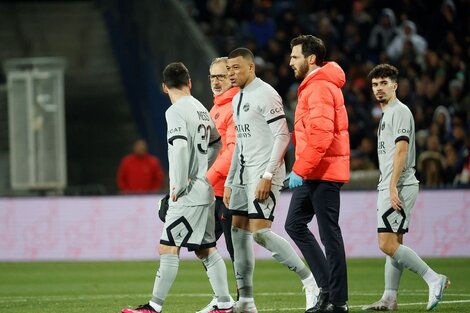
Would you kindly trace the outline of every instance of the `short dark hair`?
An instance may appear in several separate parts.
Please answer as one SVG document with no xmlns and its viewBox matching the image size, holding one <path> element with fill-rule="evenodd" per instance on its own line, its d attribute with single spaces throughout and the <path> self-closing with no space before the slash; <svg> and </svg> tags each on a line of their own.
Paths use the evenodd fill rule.
<svg viewBox="0 0 470 313">
<path fill-rule="evenodd" d="M 190 77 L 189 72 L 186 66 L 181 62 L 175 62 L 168 64 L 165 68 L 163 72 L 163 83 L 169 88 L 175 88 L 180 89 L 185 86 L 189 85 Z"/>
<path fill-rule="evenodd" d="M 367 77 L 369 82 L 370 82 L 375 78 L 390 78 L 393 82 L 397 82 L 398 78 L 399 72 L 397 68 L 389 64 L 380 64 L 376 66 L 369 72 L 369 73 Z"/>
<path fill-rule="evenodd" d="M 319 38 L 312 35 L 300 35 L 290 41 L 291 48 L 298 45 L 302 45 L 302 53 L 305 58 L 311 55 L 315 55 L 316 59 L 315 64 L 319 66 L 323 66 L 325 62 L 326 50 L 325 44 L 324 44 L 323 40 Z"/>
<path fill-rule="evenodd" d="M 255 58 L 251 50 L 247 49 L 249 48 L 239 47 L 241 48 L 237 48 L 230 52 L 228 56 L 228 59 L 236 58 L 240 56 L 244 58 L 245 59 L 252 61 L 253 63 L 255 62 Z"/>
</svg>

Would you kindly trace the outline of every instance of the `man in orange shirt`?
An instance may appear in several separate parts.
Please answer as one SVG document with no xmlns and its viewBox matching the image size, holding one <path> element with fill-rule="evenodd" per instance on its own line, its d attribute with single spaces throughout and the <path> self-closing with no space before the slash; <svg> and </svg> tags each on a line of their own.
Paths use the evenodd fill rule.
<svg viewBox="0 0 470 313">
<path fill-rule="evenodd" d="M 147 152 L 147 145 L 144 139 L 139 139 L 134 142 L 133 148 L 133 152 L 123 158 L 118 169 L 117 180 L 118 186 L 122 194 L 143 193 L 157 192 L 162 187 L 164 178 L 164 172 L 158 159 Z"/>
<path fill-rule="evenodd" d="M 340 189 L 349 179 L 349 168 L 350 152 L 347 114 L 341 89 L 345 82 L 345 74 L 337 63 L 324 61 L 326 50 L 322 39 L 309 35 L 301 35 L 291 40 L 291 51 L 290 65 L 294 71 L 295 77 L 302 80 L 298 90 L 298 103 L 296 108 L 294 129 L 296 142 L 295 153 L 296 159 L 289 177 L 289 187 L 294 189 L 285 226 L 286 231 L 300 249 L 314 275 L 320 289 L 317 304 L 305 313 L 348 312 L 347 272 L 344 246 L 340 227 L 338 223 L 340 208 Z M 307 225 L 316 214 L 321 240 L 325 248 L 325 255 Z"/>
<path fill-rule="evenodd" d="M 231 163 L 235 142 L 235 127 L 233 122 L 232 103 L 232 98 L 240 91 L 238 87 L 232 87 L 228 75 L 226 65 L 227 61 L 227 57 L 222 57 L 213 59 L 209 71 L 209 78 L 212 91 L 214 95 L 214 104 L 210 112 L 211 117 L 214 122 L 222 140 L 222 147 L 215 162 L 208 171 L 207 177 L 213 188 L 216 197 L 215 206 L 215 219 L 216 223 L 215 228 L 216 239 L 218 240 L 223 232 L 227 248 L 233 263 L 234 257 L 234 251 L 232 242 L 231 231 L 232 218 L 230 212 L 223 202 L 224 185 Z M 217 304 L 217 299 L 215 298 L 205 307 L 196 313 L 206 313 L 213 309 Z"/>
</svg>

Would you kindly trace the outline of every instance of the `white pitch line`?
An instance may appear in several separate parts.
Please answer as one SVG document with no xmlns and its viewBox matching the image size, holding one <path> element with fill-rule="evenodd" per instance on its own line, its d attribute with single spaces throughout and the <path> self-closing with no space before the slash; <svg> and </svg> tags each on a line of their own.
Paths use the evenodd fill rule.
<svg viewBox="0 0 470 313">
<path fill-rule="evenodd" d="M 31 301 L 66 301 L 89 300 L 109 299 L 128 298 L 141 298 L 150 297 L 150 294 L 112 294 L 110 295 L 92 295 L 68 296 L 28 296 L 27 298 L 23 297 L 0 297 L 0 303 L 25 303 Z M 170 294 L 169 297 L 211 297 L 213 294 L 205 293 L 182 293 L 178 294 Z M 279 293 L 257 293 L 257 296 L 281 296 L 302 295 L 301 293 L 285 292 L 281 292 Z M 286 311 L 301 310 L 304 308 L 273 308 L 271 309 L 267 308 L 259 311 L 268 312 L 279 310 Z M 440 304 L 465 303 L 470 303 L 470 299 L 461 299 L 459 300 L 453 300 L 441 301 Z M 410 306 L 425 305 L 428 303 L 424 302 L 408 303 L 400 302 L 398 306 Z M 459 296 L 470 297 L 470 294 L 457 294 L 445 293 L 445 296 Z M 349 293 L 352 295 L 365 296 L 372 295 L 368 293 Z M 352 308 L 362 307 L 364 305 L 349 305 Z"/>
<path fill-rule="evenodd" d="M 57 295 L 55 296 L 46 295 L 28 296 L 28 299 L 35 299 L 33 298 L 54 300 L 61 299 L 78 299 L 76 298 L 93 299 L 123 297 L 143 297 L 150 296 L 150 294 L 134 294 L 118 294 L 88 295 L 66 296 Z M 303 295 L 303 292 L 260 292 L 255 294 L 258 296 L 290 296 Z M 204 297 L 208 296 L 211 297 L 214 295 L 210 293 L 184 293 L 172 294 L 170 293 L 169 297 Z M 365 296 L 382 295 L 382 292 L 379 293 L 377 292 L 366 293 L 362 292 L 350 292 L 349 295 L 360 296 Z M 420 292 L 408 292 L 404 291 L 399 294 L 403 296 L 410 295 L 427 295 L 428 291 L 424 291 Z M 455 296 L 470 297 L 470 293 L 453 293 L 445 292 L 445 296 Z M 0 296 L 0 300 L 7 300 L 22 299 L 25 297 L 19 296 Z"/>
<path fill-rule="evenodd" d="M 470 300 L 442 300 L 444 301 L 440 301 L 439 304 L 446 304 L 463 303 L 470 303 Z M 427 305 L 427 302 L 417 302 L 413 303 L 399 303 L 398 307 L 403 306 L 412 306 L 423 305 Z M 352 307 L 361 307 L 364 305 L 352 305 L 354 306 L 349 306 Z M 446 295 L 447 297 L 447 294 Z"/>
<path fill-rule="evenodd" d="M 413 296 L 417 296 L 428 295 L 429 291 L 424 291 L 424 290 L 421 292 L 408 292 L 400 291 L 398 295 L 399 299 L 400 297 Z M 382 296 L 382 292 L 378 293 L 379 292 L 350 292 L 349 295 L 352 296 Z M 470 294 L 466 293 L 450 293 L 446 292 L 445 294 L 446 296 L 457 297 L 470 297 Z"/>
<path fill-rule="evenodd" d="M 268 312 L 283 311 L 281 312 L 288 311 L 295 311 L 304 310 L 304 308 L 282 308 L 262 309 L 258 308 L 259 313 L 260 312 Z M 441 301 L 440 300 L 439 305 L 445 304 L 466 303 L 470 303 L 470 300 L 454 300 L 452 301 Z M 400 302 L 399 307 L 404 306 L 412 306 L 425 305 L 428 303 L 426 302 L 417 302 L 415 303 L 401 303 Z M 349 308 L 360 308 L 365 305 L 350 305 Z"/>
</svg>

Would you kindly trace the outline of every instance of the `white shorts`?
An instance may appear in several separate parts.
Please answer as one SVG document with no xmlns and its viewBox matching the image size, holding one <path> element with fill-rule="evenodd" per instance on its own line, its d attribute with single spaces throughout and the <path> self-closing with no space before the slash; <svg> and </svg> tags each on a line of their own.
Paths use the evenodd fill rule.
<svg viewBox="0 0 470 313">
<path fill-rule="evenodd" d="M 185 247 L 190 251 L 208 248 L 215 247 L 216 243 L 215 232 L 215 217 L 214 213 L 215 207 L 215 201 L 210 204 L 201 206 L 185 206 L 171 205 L 168 210 L 164 226 L 159 243 L 170 246 Z"/>
<path fill-rule="evenodd" d="M 272 185 L 271 191 L 268 198 L 266 200 L 259 202 L 255 197 L 256 190 L 258 183 L 249 183 L 251 184 L 237 185 L 231 185 L 231 191 L 230 208 L 232 215 L 236 215 L 247 216 L 251 219 L 263 219 L 273 221 L 274 219 L 274 210 L 280 194 L 280 186 Z"/>
<path fill-rule="evenodd" d="M 377 204 L 377 222 L 378 232 L 386 232 L 403 234 L 407 232 L 411 218 L 411 212 L 417 198 L 419 189 L 419 184 L 413 185 L 399 186 L 398 189 L 399 197 L 403 204 L 402 210 L 397 211 L 392 208 L 390 201 L 390 196 L 389 189 L 379 190 Z"/>
</svg>

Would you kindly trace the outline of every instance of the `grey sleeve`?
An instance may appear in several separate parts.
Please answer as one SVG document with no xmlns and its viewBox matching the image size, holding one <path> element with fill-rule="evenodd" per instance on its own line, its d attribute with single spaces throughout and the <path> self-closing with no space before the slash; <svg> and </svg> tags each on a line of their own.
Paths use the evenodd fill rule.
<svg viewBox="0 0 470 313">
<path fill-rule="evenodd" d="M 290 141 L 290 136 L 287 124 L 286 116 L 285 116 L 281 97 L 274 90 L 267 98 L 268 101 L 262 110 L 266 121 L 274 138 L 274 142 L 273 147 L 267 167 L 265 171 L 273 174 L 282 163 Z"/>
<path fill-rule="evenodd" d="M 184 192 L 188 185 L 189 161 L 189 151 L 187 138 L 188 134 L 187 129 L 186 122 L 182 116 L 173 108 L 166 111 L 166 118 L 168 127 L 167 131 L 167 135 L 169 158 L 170 178 L 171 184 L 170 189 L 170 193 L 172 193 L 174 187 L 177 196 Z M 177 157 L 171 157 L 173 156 L 179 156 Z"/>
<path fill-rule="evenodd" d="M 175 194 L 178 196 L 182 194 L 186 189 L 188 185 L 189 179 L 188 175 L 189 171 L 189 153 L 188 144 L 187 140 L 181 139 L 177 139 L 173 141 L 173 144 L 169 146 L 169 150 L 171 150 L 171 155 L 179 157 L 175 158 L 171 158 L 169 161 L 171 165 L 170 168 L 172 168 L 173 172 L 174 181 L 170 187 L 170 193 L 172 193 L 172 188 L 175 187 Z"/>
<path fill-rule="evenodd" d="M 236 142 L 234 149 L 230 168 L 224 185 L 226 186 L 224 187 L 229 187 L 233 184 L 233 180 L 235 176 L 238 164 L 238 158 L 239 150 L 238 145 Z"/>
<path fill-rule="evenodd" d="M 392 126 L 394 143 L 397 143 L 399 141 L 404 140 L 409 142 L 410 135 L 413 130 L 413 117 L 411 112 L 405 107 L 398 109 L 395 113 L 394 111 Z"/>
<path fill-rule="evenodd" d="M 290 137 L 289 133 L 286 119 L 284 118 L 273 123 L 269 124 L 270 129 L 274 136 L 274 140 L 273 149 L 271 153 L 270 159 L 267 168 L 265 172 L 274 173 L 281 164 L 284 158 L 288 146 L 290 141 Z"/>
<path fill-rule="evenodd" d="M 208 147 L 208 168 L 210 168 L 215 161 L 221 148 L 222 148 L 222 144 L 221 137 L 215 126 L 213 124 L 210 133 L 210 135 Z"/>
</svg>

